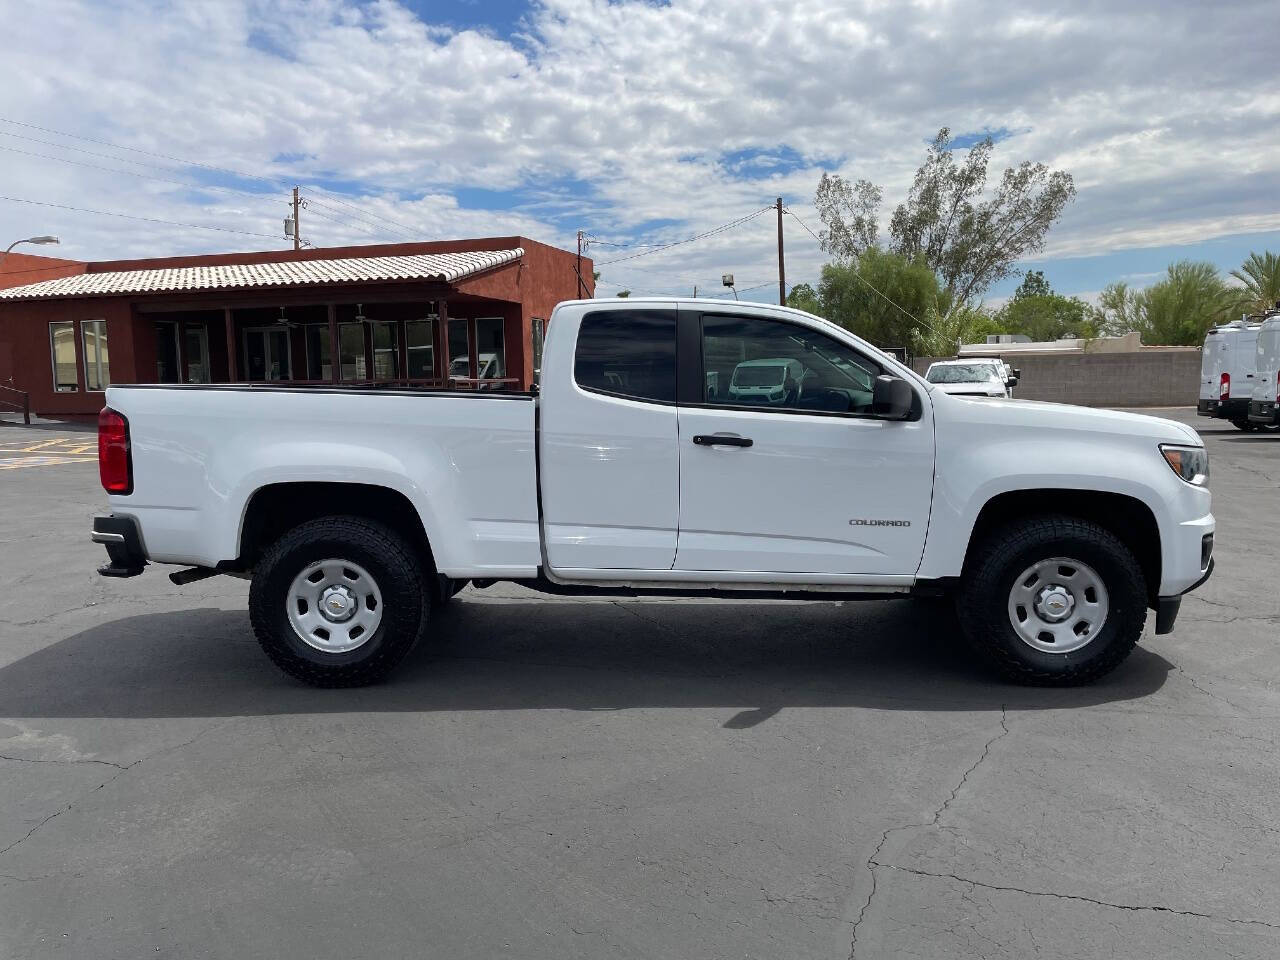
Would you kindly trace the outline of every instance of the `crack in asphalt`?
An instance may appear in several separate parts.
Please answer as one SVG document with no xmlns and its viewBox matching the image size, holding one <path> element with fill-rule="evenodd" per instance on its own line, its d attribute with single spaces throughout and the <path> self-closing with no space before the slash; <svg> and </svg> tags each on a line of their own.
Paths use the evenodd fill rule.
<svg viewBox="0 0 1280 960">
<path fill-rule="evenodd" d="M 1079 895 L 1039 890 L 989 883 L 954 874 L 933 872 L 889 863 L 876 863 L 881 867 L 924 877 L 953 880 L 977 888 L 1086 903 L 1107 908 L 1133 912 L 1145 912 L 1168 913 L 1173 915 L 1235 924 L 1260 926 L 1280 930 L 1280 925 L 1259 919 L 1223 916 L 1159 905 L 1117 903 Z"/>
<path fill-rule="evenodd" d="M 1000 731 L 986 742 L 978 758 L 965 772 L 947 797 L 927 822 L 906 824 L 892 827 L 885 830 L 875 848 L 865 863 L 871 879 L 871 888 L 852 926 L 849 960 L 854 960 L 856 954 L 858 930 L 865 918 L 877 891 L 877 881 L 876 867 L 891 866 L 881 862 L 878 858 L 889 837 L 896 833 L 912 829 L 926 829 L 937 826 L 942 816 L 956 799 L 970 777 L 987 758 L 993 745 L 1009 734 L 1007 719 L 1007 704 L 1001 704 Z"/>
<path fill-rule="evenodd" d="M 76 805 L 112 783 L 129 771 L 147 761 L 184 749 L 214 730 L 224 727 L 238 718 L 230 718 L 222 722 L 212 724 L 185 741 L 159 750 L 125 765 L 116 764 L 105 761 L 88 761 L 105 763 L 119 768 L 117 773 L 37 822 L 25 835 L 0 849 L 0 856 L 7 854 L 41 830 L 46 824 L 69 811 Z M 77 762 L 75 761 L 37 761 L 32 762 Z M 23 759 L 21 758 L 3 758 L 7 759 Z"/>
<path fill-rule="evenodd" d="M 0 760 L 29 763 L 64 764 L 97 764 L 110 766 L 122 770 L 127 769 L 134 764 L 123 765 L 111 761 L 94 759 L 53 759 L 31 758 L 0 755 Z"/>
</svg>

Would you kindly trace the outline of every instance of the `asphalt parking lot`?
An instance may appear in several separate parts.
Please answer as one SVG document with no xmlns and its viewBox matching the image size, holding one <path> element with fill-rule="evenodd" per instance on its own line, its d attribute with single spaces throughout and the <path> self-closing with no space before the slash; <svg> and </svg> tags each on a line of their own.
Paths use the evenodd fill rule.
<svg viewBox="0 0 1280 960">
<path fill-rule="evenodd" d="M 1280 436 L 1257 436 L 1167 410 L 1200 429 L 1210 449 L 1218 539 L 1216 576 L 1185 602 L 1174 635 L 1150 635 L 1122 668 L 1095 687 L 1059 691 L 1009 687 L 991 679 L 958 646 L 945 608 L 899 601 L 835 604 L 553 600 L 511 588 L 467 589 L 439 618 L 438 639 L 382 687 L 319 691 L 286 680 L 260 653 L 249 629 L 245 582 L 223 577 L 175 588 L 160 567 L 129 581 L 104 581 L 94 573 L 103 551 L 88 542 L 89 518 L 103 507 L 94 463 L 71 455 L 0 472 L 0 956 L 7 958 L 488 958 L 1259 957 L 1280 956 L 1280 551 Z M 0 427 L 0 441 L 29 434 Z"/>
</svg>

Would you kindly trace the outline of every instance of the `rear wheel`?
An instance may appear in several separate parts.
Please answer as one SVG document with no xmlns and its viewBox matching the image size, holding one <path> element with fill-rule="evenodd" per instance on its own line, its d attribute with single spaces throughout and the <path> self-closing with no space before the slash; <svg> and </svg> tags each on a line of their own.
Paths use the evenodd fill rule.
<svg viewBox="0 0 1280 960">
<path fill-rule="evenodd" d="M 1258 429 L 1258 426 L 1247 419 L 1235 419 L 1230 422 L 1238 429 L 1245 432 L 1250 432 Z"/>
<path fill-rule="evenodd" d="M 421 560 L 407 542 L 388 526 L 356 517 L 328 517 L 307 522 L 289 531 L 270 547 L 255 567 L 249 600 L 251 619 L 259 644 L 276 665 L 291 676 L 319 687 L 342 687 L 364 685 L 382 679 L 402 661 L 424 631 L 430 606 Z"/>
<path fill-rule="evenodd" d="M 962 627 L 973 646 L 1006 678 L 1022 683 L 1042 685 L 1069 685 L 1090 682 L 1110 672 L 1129 655 L 1141 635 L 1146 616 L 1146 586 L 1140 566 L 1131 551 L 1110 531 L 1084 519 L 1050 515 L 1020 519 L 994 532 L 978 545 L 968 562 L 956 606 Z"/>
</svg>

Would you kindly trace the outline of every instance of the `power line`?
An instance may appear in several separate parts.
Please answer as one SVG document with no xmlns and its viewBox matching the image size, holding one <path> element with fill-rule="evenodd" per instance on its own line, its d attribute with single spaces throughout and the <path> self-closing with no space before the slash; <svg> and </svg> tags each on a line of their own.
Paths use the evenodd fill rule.
<svg viewBox="0 0 1280 960">
<path fill-rule="evenodd" d="M 22 203 L 66 210 L 134 220 L 244 235 L 279 241 L 280 237 L 236 229 L 174 221 L 158 218 L 146 217 L 40 201 L 1 195 L 0 200 Z"/>
<path fill-rule="evenodd" d="M 187 187 L 195 190 L 231 193 L 262 199 L 271 199 L 270 194 L 261 193 L 232 187 L 194 183 L 162 177 L 135 171 L 122 170 L 76 160 L 24 150 L 0 144 L 0 150 L 19 154 L 98 170 Z M 97 156 L 107 156 L 98 154 L 91 154 Z M 132 162 L 123 159 L 121 162 Z"/>
<path fill-rule="evenodd" d="M 4 117 L 0 117 L 1 122 L 56 135 L 107 146 L 116 149 L 167 160 L 185 165 L 197 166 L 214 171 L 230 174 L 245 179 L 250 179 L 279 184 L 288 184 L 288 180 L 277 177 L 266 177 L 152 151 L 121 145 L 108 141 L 71 133 Z M 74 150 L 78 148 L 58 144 L 51 145 Z M 20 136 L 16 134 L 6 134 L 12 136 Z"/>
<path fill-rule="evenodd" d="M 366 226 L 383 234 L 410 241 L 418 239 L 414 235 L 400 230 L 394 229 L 357 214 L 343 212 L 336 207 L 317 198 L 314 194 L 308 193 L 304 198 L 308 205 L 315 205 L 331 211 L 334 215 L 327 216 L 315 210 L 310 211 L 316 215 L 334 222 L 343 222 L 337 218 L 344 218 L 351 221 L 357 222 L 362 226 Z"/>
<path fill-rule="evenodd" d="M 7 118 L 0 116 L 0 122 L 121 150 L 185 165 L 197 167 L 238 177 L 278 185 L 289 185 L 291 180 L 281 177 L 269 177 L 162 153 L 133 147 Z M 127 159 L 11 132 L 0 131 L 0 135 L 9 136 L 105 159 L 168 171 L 168 167 Z M 337 203 L 416 234 L 416 229 L 371 211 L 366 211 L 355 205 L 342 200 L 326 191 L 323 196 Z M 312 201 L 326 205 L 322 201 L 313 196 Z M 320 190 L 312 185 L 311 190 Z"/>
<path fill-rule="evenodd" d="M 370 217 L 385 221 L 411 233 L 416 233 L 418 228 L 410 226 L 371 211 L 367 211 L 362 208 L 345 201 L 327 191 L 322 195 L 333 202 L 360 212 Z M 313 193 L 311 199 L 323 205 L 328 205 L 322 200 L 316 198 Z"/>
<path fill-rule="evenodd" d="M 936 333 L 939 333 L 932 325 L 916 317 L 885 294 L 854 270 L 853 276 L 887 302 L 893 306 L 910 319 Z M 791 216 L 821 245 L 822 241 L 814 231 L 797 215 L 788 208 L 783 211 Z"/>
<path fill-rule="evenodd" d="M 680 245 L 697 241 L 723 232 L 749 221 L 774 208 L 771 204 L 752 213 L 691 237 L 659 245 L 652 249 L 602 262 L 597 265 L 604 266 L 627 261 L 646 256 Z"/>
</svg>

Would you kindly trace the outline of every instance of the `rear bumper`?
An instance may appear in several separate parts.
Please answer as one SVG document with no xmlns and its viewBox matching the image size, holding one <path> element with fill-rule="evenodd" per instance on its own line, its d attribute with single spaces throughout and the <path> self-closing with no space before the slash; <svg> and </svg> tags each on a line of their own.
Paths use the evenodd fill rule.
<svg viewBox="0 0 1280 960">
<path fill-rule="evenodd" d="M 147 562 L 146 556 L 137 522 L 131 517 L 108 515 L 94 516 L 91 540 L 106 547 L 110 563 L 97 570 L 101 575 L 109 577 L 131 577 L 141 574 Z"/>
<path fill-rule="evenodd" d="M 1273 425 L 1280 422 L 1280 405 L 1273 401 L 1252 400 L 1249 405 L 1248 412 L 1248 420 L 1253 423 L 1258 423 L 1266 425 Z"/>
<path fill-rule="evenodd" d="M 1250 400 L 1243 398 L 1231 398 L 1226 400 L 1199 399 L 1197 406 L 1197 415 L 1202 416 L 1220 418 L 1229 420 L 1246 419 L 1249 414 Z"/>
</svg>

